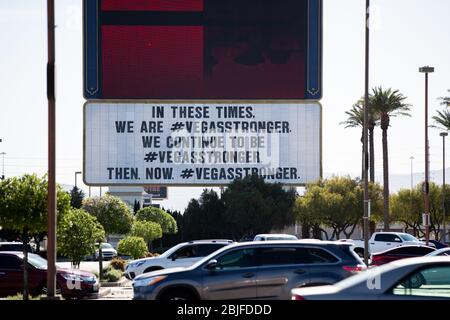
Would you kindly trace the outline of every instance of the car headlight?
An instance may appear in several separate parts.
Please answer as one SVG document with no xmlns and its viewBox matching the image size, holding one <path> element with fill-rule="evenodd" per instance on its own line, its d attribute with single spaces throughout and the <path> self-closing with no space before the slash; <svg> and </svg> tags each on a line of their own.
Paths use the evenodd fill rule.
<svg viewBox="0 0 450 320">
<path fill-rule="evenodd" d="M 136 287 L 151 286 L 167 278 L 167 276 L 154 276 L 156 277 L 152 277 L 135 280 L 132 285 Z"/>
<path fill-rule="evenodd" d="M 130 263 L 129 266 L 131 268 L 136 268 L 144 264 L 146 262 L 144 261 L 137 261 L 139 262 Z"/>
</svg>

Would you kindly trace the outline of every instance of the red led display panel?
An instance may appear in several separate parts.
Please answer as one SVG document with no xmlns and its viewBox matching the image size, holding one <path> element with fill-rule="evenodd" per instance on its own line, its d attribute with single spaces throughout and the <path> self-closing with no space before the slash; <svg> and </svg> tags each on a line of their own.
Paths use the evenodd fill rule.
<svg viewBox="0 0 450 320">
<path fill-rule="evenodd" d="M 150 10 L 157 11 L 203 11 L 203 0 L 102 0 L 102 10 L 107 11 L 146 11 Z"/>
<path fill-rule="evenodd" d="M 304 99 L 306 88 L 307 0 L 164 0 L 153 1 L 135 0 L 103 0 L 100 13 L 101 65 L 101 94 L 104 99 Z"/>
</svg>

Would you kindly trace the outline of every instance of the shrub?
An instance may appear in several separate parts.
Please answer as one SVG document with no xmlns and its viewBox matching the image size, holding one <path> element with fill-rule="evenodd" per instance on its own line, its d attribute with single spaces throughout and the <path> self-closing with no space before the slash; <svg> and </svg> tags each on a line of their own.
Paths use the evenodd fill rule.
<svg viewBox="0 0 450 320">
<path fill-rule="evenodd" d="M 146 256 L 147 252 L 147 247 L 146 243 L 144 239 L 140 237 L 136 237 L 130 236 L 132 237 L 127 237 L 119 241 L 118 246 L 118 250 L 119 254 L 124 255 L 128 255 L 132 257 L 134 259 L 138 259 Z"/>
<path fill-rule="evenodd" d="M 19 293 L 13 296 L 8 296 L 7 295 L 6 300 L 23 300 L 23 294 Z M 41 298 L 41 296 L 38 296 L 34 297 L 30 296 L 29 299 L 30 300 L 40 300 Z"/>
<path fill-rule="evenodd" d="M 157 257 L 161 254 L 155 253 L 154 253 L 148 252 L 146 256 L 147 257 Z"/>
<path fill-rule="evenodd" d="M 107 281 L 108 282 L 115 282 L 119 281 L 122 277 L 122 272 L 113 268 L 108 268 L 104 270 L 104 275 L 103 279 Z"/>
<path fill-rule="evenodd" d="M 116 270 L 119 270 L 123 272 L 125 269 L 126 261 L 120 258 L 115 258 L 113 259 L 112 259 L 109 266 Z"/>
</svg>

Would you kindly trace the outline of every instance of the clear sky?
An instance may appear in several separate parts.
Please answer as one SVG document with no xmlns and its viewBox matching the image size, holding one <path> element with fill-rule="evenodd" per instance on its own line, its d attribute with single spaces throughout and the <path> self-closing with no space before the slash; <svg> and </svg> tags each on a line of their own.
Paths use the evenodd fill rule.
<svg viewBox="0 0 450 320">
<path fill-rule="evenodd" d="M 450 0 L 372 0 L 371 57 L 370 85 L 396 88 L 408 97 L 408 102 L 413 105 L 411 118 L 393 118 L 389 134 L 390 170 L 392 174 L 408 174 L 410 170 L 410 156 L 414 157 L 415 172 L 420 173 L 424 171 L 424 76 L 417 71 L 420 66 L 428 65 L 436 67 L 436 72 L 430 76 L 430 118 L 441 108 L 436 98 L 445 95 L 450 86 Z M 0 60 L 0 91 L 1 95 L 0 114 L 0 152 L 5 152 L 5 176 L 34 172 L 43 175 L 47 169 L 47 157 L 46 42 L 46 0 L 1 0 L 0 5 L 0 37 L 1 41 Z M 323 93 L 323 166 L 325 174 L 347 174 L 358 175 L 360 171 L 360 131 L 356 129 L 346 129 L 338 123 L 346 119 L 344 112 L 364 93 L 364 0 L 324 0 L 324 80 Z M 81 0 L 56 0 L 57 70 L 57 182 L 64 184 L 74 184 L 74 172 L 82 169 L 82 108 L 84 101 L 82 94 L 82 19 Z M 184 209 L 189 199 L 198 196 L 201 188 L 177 188 L 169 188 L 169 200 L 161 203 L 165 208 Z M 430 155 L 431 171 L 442 168 L 442 141 L 437 130 L 430 129 Z M 377 177 L 382 174 L 381 133 L 379 128 L 376 132 L 376 163 Z"/>
</svg>

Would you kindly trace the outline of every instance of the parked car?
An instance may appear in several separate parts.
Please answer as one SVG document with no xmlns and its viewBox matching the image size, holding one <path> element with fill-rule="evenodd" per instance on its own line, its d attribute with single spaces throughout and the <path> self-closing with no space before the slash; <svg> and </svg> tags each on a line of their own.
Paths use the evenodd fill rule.
<svg viewBox="0 0 450 320">
<path fill-rule="evenodd" d="M 429 240 L 429 244 L 430 246 L 434 246 L 436 249 L 440 249 L 449 247 L 448 245 L 438 241 L 434 240 Z M 422 238 L 419 240 L 425 243 L 426 241 L 426 239 Z"/>
<path fill-rule="evenodd" d="M 419 240 L 415 237 L 407 233 L 395 232 L 375 232 L 369 240 L 369 254 L 385 251 L 399 246 L 412 245 L 424 245 L 425 243 Z M 354 251 L 360 255 L 360 256 L 364 256 L 364 240 L 354 240 L 349 239 L 341 241 L 354 243 L 355 247 Z"/>
<path fill-rule="evenodd" d="M 302 243 L 298 241 L 254 241 L 250 242 L 231 244 L 204 258 L 189 268 L 176 268 L 146 273 L 135 278 L 133 282 L 135 300 L 199 300 L 256 299 L 291 299 L 291 289 L 298 287 L 311 286 L 335 283 L 366 268 L 357 254 L 351 249 L 351 245 L 321 241 L 306 243 Z"/>
<path fill-rule="evenodd" d="M 429 256 L 450 256 L 450 247 L 447 247 L 437 250 L 434 251 L 426 255 Z"/>
<path fill-rule="evenodd" d="M 381 252 L 377 253 L 371 255 L 371 265 L 376 266 L 382 265 L 396 260 L 408 258 L 424 256 L 437 250 L 434 248 L 423 245 L 410 245 L 408 246 L 404 246 L 398 247 Z"/>
<path fill-rule="evenodd" d="M 92 296 L 96 296 L 98 292 L 99 288 L 98 280 L 94 274 L 77 270 L 57 268 L 56 283 L 57 291 L 65 298 L 80 298 Z M 5 251 L 0 253 L 0 296 L 14 295 L 23 291 L 23 253 L 15 251 Z M 35 295 L 45 293 L 47 280 L 47 261 L 37 254 L 29 253 L 28 256 L 29 284 L 30 294 Z"/>
<path fill-rule="evenodd" d="M 254 237 L 253 241 L 263 241 L 282 240 L 295 240 L 299 239 L 294 235 L 284 234 L 259 234 Z"/>
<path fill-rule="evenodd" d="M 221 240 L 200 240 L 181 243 L 169 249 L 157 257 L 146 258 L 135 260 L 127 264 L 125 275 L 128 279 L 132 279 L 139 275 L 149 272 L 168 268 L 179 267 L 187 267 L 192 265 L 198 261 L 216 251 L 224 246 L 231 244 L 233 240 Z"/>
<path fill-rule="evenodd" d="M 400 260 L 378 267 L 373 268 L 347 279 L 333 285 L 310 288 L 302 288 L 292 290 L 292 300 L 423 300 L 427 299 L 432 300 L 450 300 L 450 257 L 423 257 Z"/>
<path fill-rule="evenodd" d="M 0 242 L 0 251 L 23 251 L 23 243 L 21 242 Z M 31 253 L 33 252 L 32 246 L 28 244 L 26 247 L 27 247 L 27 251 Z"/>
<path fill-rule="evenodd" d="M 107 243 L 101 243 L 102 255 L 103 260 L 110 260 L 116 257 L 117 257 L 117 252 L 111 244 Z M 95 260 L 98 260 L 99 258 L 99 249 L 96 249 L 94 255 Z M 96 247 L 100 246 L 98 245 L 100 244 L 96 244 Z"/>
</svg>

